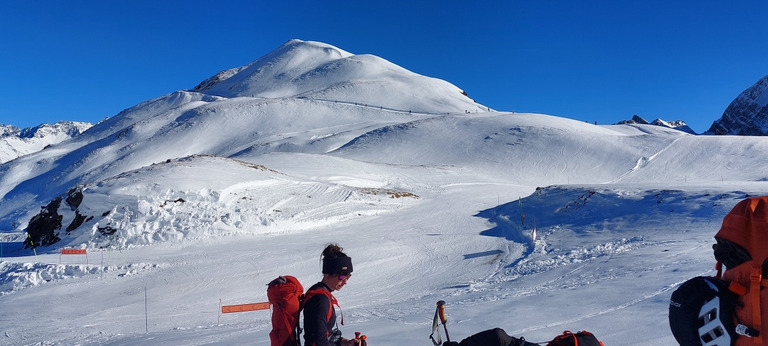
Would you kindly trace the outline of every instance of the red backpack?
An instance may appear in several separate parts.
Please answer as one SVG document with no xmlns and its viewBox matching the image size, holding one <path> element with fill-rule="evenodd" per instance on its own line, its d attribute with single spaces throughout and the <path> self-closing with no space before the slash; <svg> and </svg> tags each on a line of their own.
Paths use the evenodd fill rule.
<svg viewBox="0 0 768 346">
<path fill-rule="evenodd" d="M 331 303 L 328 310 L 327 319 L 329 321 L 333 311 L 333 305 L 338 306 L 338 302 L 334 296 L 328 291 L 324 289 L 315 289 L 303 294 L 303 287 L 297 278 L 290 276 L 280 276 L 268 284 L 267 294 L 269 302 L 273 305 L 272 318 L 272 329 L 270 333 L 271 346 L 300 346 L 301 342 L 300 335 L 302 330 L 299 324 L 300 313 L 303 308 L 303 302 L 313 296 L 319 294 L 326 295 Z"/>
<path fill-rule="evenodd" d="M 727 316 L 733 319 L 734 324 L 746 326 L 736 330 L 737 335 L 733 345 L 768 345 L 768 338 L 758 333 L 744 333 L 744 329 L 765 333 L 768 329 L 768 277 L 768 196 L 748 198 L 740 202 L 724 217 L 722 226 L 715 236 L 717 243 L 714 247 L 718 270 L 717 277 L 741 288 L 735 310 L 735 317 Z M 722 272 L 722 265 L 726 265 L 726 271 Z"/>
<path fill-rule="evenodd" d="M 603 346 L 603 343 L 598 340 L 593 334 L 587 331 L 580 331 L 576 333 L 573 333 L 569 331 L 564 331 L 562 334 L 556 337 L 546 345 L 549 346 Z"/>
</svg>

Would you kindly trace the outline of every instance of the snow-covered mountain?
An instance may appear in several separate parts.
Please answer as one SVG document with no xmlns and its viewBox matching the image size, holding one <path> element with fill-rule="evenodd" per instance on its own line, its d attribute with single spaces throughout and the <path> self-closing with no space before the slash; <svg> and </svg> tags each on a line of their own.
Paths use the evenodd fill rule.
<svg viewBox="0 0 768 346">
<path fill-rule="evenodd" d="M 696 134 L 685 122 L 681 120 L 673 121 L 665 121 L 659 118 L 658 118 L 651 122 L 649 122 L 643 118 L 637 115 L 633 115 L 633 117 L 629 120 L 624 120 L 617 123 L 617 125 L 624 124 L 635 124 L 650 125 L 661 126 L 674 129 L 685 132 L 691 134 Z"/>
<path fill-rule="evenodd" d="M 427 345 L 436 300 L 446 300 L 452 338 L 459 339 L 484 329 L 498 327 L 532 341 L 546 341 L 565 330 L 591 330 L 608 345 L 667 345 L 675 342 L 667 326 L 668 295 L 680 282 L 713 269 L 712 238 L 726 212 L 745 196 L 768 193 L 768 173 L 753 168 L 768 165 L 768 137 L 696 136 L 667 127 L 632 124 L 600 126 L 548 115 L 489 111 L 447 82 L 421 76 L 369 55 L 358 56 L 323 43 L 293 40 L 248 65 L 220 73 L 190 90 L 180 91 L 140 103 L 68 140 L 0 165 L 0 344 L 142 345 L 147 344 L 269 344 L 270 312 L 220 315 L 220 305 L 266 301 L 266 283 L 283 274 L 295 275 L 308 287 L 319 278 L 319 253 L 327 242 L 339 242 L 355 262 L 355 276 L 338 296 L 345 316 L 344 334 L 362 330 L 377 345 Z M 61 255 L 61 248 L 86 248 L 87 255 Z"/>
<path fill-rule="evenodd" d="M 737 135 L 760 136 L 768 135 L 768 76 L 765 76 L 753 85 L 745 90 L 735 99 L 731 103 L 724 112 L 721 118 L 715 121 L 705 133 L 719 135 Z"/>
<path fill-rule="evenodd" d="M 489 111 L 487 107 L 478 104 L 468 97 L 464 91 L 445 81 L 416 74 L 379 57 L 367 54 L 355 55 L 324 43 L 291 40 L 270 53 L 247 65 L 221 72 L 199 84 L 191 91 L 224 97 L 301 98 L 366 105 L 372 107 L 427 113 L 447 113 Z"/>
<path fill-rule="evenodd" d="M 6 162 L 27 154 L 39 151 L 49 145 L 56 144 L 76 136 L 89 128 L 94 124 L 83 122 L 64 121 L 53 124 L 42 124 L 38 126 L 22 129 L 12 125 L 0 125 L 0 163 Z"/>
</svg>

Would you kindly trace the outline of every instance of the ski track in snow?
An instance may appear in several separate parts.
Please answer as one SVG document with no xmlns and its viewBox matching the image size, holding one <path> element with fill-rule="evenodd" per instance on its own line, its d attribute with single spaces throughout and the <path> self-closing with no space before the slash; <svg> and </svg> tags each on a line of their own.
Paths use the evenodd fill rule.
<svg viewBox="0 0 768 346">
<path fill-rule="evenodd" d="M 650 162 L 673 146 L 682 138 L 676 138 L 667 145 L 653 154 L 648 157 L 643 156 L 643 157 L 638 158 L 635 167 L 624 173 L 618 177 L 606 183 L 607 184 L 617 183 L 622 181 L 622 179 L 640 170 L 644 167 L 648 165 Z"/>
</svg>

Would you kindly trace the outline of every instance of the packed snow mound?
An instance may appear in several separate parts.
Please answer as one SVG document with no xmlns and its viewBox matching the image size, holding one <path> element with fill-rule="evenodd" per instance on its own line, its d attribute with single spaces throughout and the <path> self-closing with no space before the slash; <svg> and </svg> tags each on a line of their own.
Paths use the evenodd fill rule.
<svg viewBox="0 0 768 346">
<path fill-rule="evenodd" d="M 275 50 L 248 65 L 224 71 L 200 83 L 193 91 L 226 97 L 252 97 L 275 98 L 297 97 L 356 103 L 376 107 L 417 112 L 439 113 L 488 111 L 487 107 L 478 104 L 457 87 L 445 81 L 416 74 L 379 57 L 371 55 L 355 55 L 327 44 L 309 41 L 291 40 Z"/>
<path fill-rule="evenodd" d="M 27 288 L 62 280 L 75 279 L 106 274 L 109 275 L 125 276 L 136 275 L 145 271 L 159 268 L 160 266 L 156 264 L 139 263 L 124 265 L 105 265 L 73 264 L 61 263 L 57 264 L 43 263 L 13 263 L 0 261 L 0 296 L 11 294 Z M 94 262 L 98 260 L 94 258 Z"/>
<path fill-rule="evenodd" d="M 768 76 L 765 76 L 753 85 L 745 90 L 735 99 L 731 103 L 726 109 L 720 119 L 716 120 L 706 132 L 706 134 L 725 135 L 762 136 L 768 135 Z"/>
<path fill-rule="evenodd" d="M 38 126 L 22 129 L 14 126 L 6 125 L 0 125 L 0 163 L 7 162 L 21 156 L 39 151 L 50 145 L 59 143 L 77 136 L 89 129 L 94 124 L 83 122 L 63 121 L 53 124 L 42 124 Z"/>
<path fill-rule="evenodd" d="M 157 164 L 94 183 L 81 186 L 62 197 L 66 205 L 62 204 L 54 210 L 47 210 L 50 219 L 60 220 L 57 226 L 47 230 L 61 240 L 56 246 L 120 249 L 135 245 L 147 245 L 159 242 L 222 237 L 238 234 L 266 234 L 286 229 L 300 231 L 328 224 L 336 224 L 365 215 L 377 214 L 398 209 L 418 200 L 418 196 L 410 192 L 362 185 L 354 186 L 337 183 L 315 182 L 289 176 L 260 165 L 215 156 L 194 156 Z M 39 237 L 30 230 L 29 238 Z"/>
</svg>

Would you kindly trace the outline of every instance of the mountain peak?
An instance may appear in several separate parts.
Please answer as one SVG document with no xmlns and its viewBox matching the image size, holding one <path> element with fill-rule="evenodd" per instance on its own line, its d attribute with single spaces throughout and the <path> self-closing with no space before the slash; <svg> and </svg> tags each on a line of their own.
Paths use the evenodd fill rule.
<svg viewBox="0 0 768 346">
<path fill-rule="evenodd" d="M 226 97 L 241 96 L 255 96 L 266 91 L 269 87 L 275 87 L 275 81 L 280 81 L 291 75 L 299 74 L 303 71 L 334 60 L 353 55 L 330 45 L 319 42 L 291 39 L 276 49 L 253 62 L 247 65 L 223 71 L 204 81 L 192 90 Z"/>
<path fill-rule="evenodd" d="M 191 91 L 228 98 L 239 97 L 279 98 L 291 97 L 358 104 L 408 111 L 434 113 L 458 112 L 463 113 L 489 109 L 476 103 L 457 87 L 445 81 L 416 74 L 377 56 L 366 54 L 353 54 L 325 43 L 293 39 L 247 65 L 223 71 L 200 83 Z"/>
<path fill-rule="evenodd" d="M 765 76 L 753 85 L 745 90 L 731 102 L 724 112 L 721 118 L 715 121 L 705 133 L 707 134 L 740 135 L 754 135 L 763 136 L 768 135 L 768 76 Z"/>
</svg>

